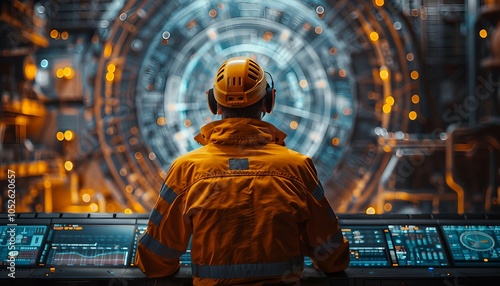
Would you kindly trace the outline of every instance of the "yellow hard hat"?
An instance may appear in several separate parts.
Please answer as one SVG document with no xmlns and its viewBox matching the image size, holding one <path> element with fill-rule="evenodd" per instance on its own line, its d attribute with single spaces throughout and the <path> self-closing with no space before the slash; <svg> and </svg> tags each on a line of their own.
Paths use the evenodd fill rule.
<svg viewBox="0 0 500 286">
<path fill-rule="evenodd" d="M 214 86 L 213 91 L 215 99 L 220 105 L 231 108 L 239 108 L 249 106 L 257 102 L 265 96 L 267 83 L 264 70 L 253 60 L 247 57 L 234 57 L 229 59 L 221 65 L 216 74 L 214 81 Z"/>
</svg>

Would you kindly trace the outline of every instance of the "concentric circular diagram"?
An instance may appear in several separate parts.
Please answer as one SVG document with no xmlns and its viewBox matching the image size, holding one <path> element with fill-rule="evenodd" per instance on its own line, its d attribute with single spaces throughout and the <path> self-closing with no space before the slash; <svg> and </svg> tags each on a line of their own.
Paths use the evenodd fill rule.
<svg viewBox="0 0 500 286">
<path fill-rule="evenodd" d="M 491 249 L 495 246 L 495 242 L 492 236 L 484 232 L 478 231 L 469 231 L 463 232 L 460 236 L 460 241 L 462 245 L 469 249 L 476 251 L 487 251 Z"/>
<path fill-rule="evenodd" d="M 286 141 L 288 147 L 313 157 L 328 198 L 339 211 L 348 211 L 350 201 L 363 199 L 363 188 L 378 176 L 375 170 L 384 155 L 373 130 L 378 127 L 387 130 L 406 130 L 409 96 L 418 90 L 418 80 L 409 75 L 418 69 L 418 55 L 413 49 L 412 35 L 391 5 L 375 6 L 372 1 L 184 1 L 128 1 L 106 32 L 95 82 L 94 114 L 106 168 L 119 190 L 123 190 L 122 198 L 139 211 L 151 209 L 167 169 L 175 157 L 199 147 L 193 139 L 201 126 L 219 118 L 212 116 L 207 107 L 205 91 L 211 88 L 214 74 L 220 64 L 230 57 L 244 55 L 254 58 L 272 77 L 278 95 L 273 113 L 263 118 L 288 134 Z"/>
</svg>

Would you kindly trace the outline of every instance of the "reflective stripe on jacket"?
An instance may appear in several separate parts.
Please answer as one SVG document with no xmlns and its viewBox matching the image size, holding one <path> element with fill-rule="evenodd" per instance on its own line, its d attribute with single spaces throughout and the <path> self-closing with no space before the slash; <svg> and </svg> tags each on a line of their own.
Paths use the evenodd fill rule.
<svg viewBox="0 0 500 286">
<path fill-rule="evenodd" d="M 309 256 L 318 269 L 327 272 L 343 271 L 349 263 L 348 244 L 340 231 L 337 218 L 325 197 L 314 166 L 310 158 L 285 147 L 283 141 L 286 135 L 269 123 L 254 119 L 233 118 L 216 121 L 204 126 L 195 138 L 203 147 L 182 155 L 172 163 L 149 221 L 147 230 L 138 243 L 136 263 L 150 278 L 172 275 L 179 268 L 179 256 L 185 251 L 192 235 L 191 254 L 194 285 L 233 285 L 237 283 L 264 281 L 270 282 L 291 281 L 298 279 L 303 269 L 303 255 Z"/>
</svg>

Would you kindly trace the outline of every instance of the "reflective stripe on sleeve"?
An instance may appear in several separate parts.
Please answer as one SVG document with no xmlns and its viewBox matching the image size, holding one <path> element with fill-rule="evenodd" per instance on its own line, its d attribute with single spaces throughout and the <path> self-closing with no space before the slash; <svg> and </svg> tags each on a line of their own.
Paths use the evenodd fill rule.
<svg viewBox="0 0 500 286">
<path fill-rule="evenodd" d="M 318 184 L 312 192 L 313 197 L 317 200 L 320 201 L 324 196 L 324 190 L 321 184 L 322 183 L 318 183 Z"/>
<path fill-rule="evenodd" d="M 192 264 L 193 276 L 200 278 L 217 279 L 244 278 L 257 277 L 267 277 L 282 276 L 288 273 L 294 273 L 303 268 L 303 256 L 298 256 L 288 261 L 267 263 L 243 264 L 215 265 L 204 265 Z"/>
<path fill-rule="evenodd" d="M 141 238 L 139 242 L 145 247 L 151 251 L 159 256 L 164 257 L 170 259 L 174 259 L 180 257 L 180 256 L 183 252 L 177 250 L 169 247 L 163 244 L 157 240 L 147 233 L 145 233 Z"/>
<path fill-rule="evenodd" d="M 163 214 L 161 214 L 158 210 L 154 209 L 153 209 L 150 215 L 150 216 L 149 220 L 155 224 L 157 226 L 159 226 L 163 218 Z"/>
<path fill-rule="evenodd" d="M 178 194 L 176 193 L 171 189 L 164 183 L 162 186 L 160 193 L 160 197 L 165 201 L 170 204 L 172 204 Z"/>
</svg>

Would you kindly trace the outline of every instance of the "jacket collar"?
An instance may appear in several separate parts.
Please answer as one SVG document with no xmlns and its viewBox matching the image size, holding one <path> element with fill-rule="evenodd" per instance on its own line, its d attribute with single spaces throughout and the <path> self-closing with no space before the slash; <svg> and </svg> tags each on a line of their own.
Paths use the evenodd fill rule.
<svg viewBox="0 0 500 286">
<path fill-rule="evenodd" d="M 210 123 L 205 125 L 200 129 L 200 133 L 193 138 L 202 145 L 206 145 L 210 143 L 219 144 L 242 145 L 275 143 L 279 145 L 285 146 L 284 140 L 287 135 L 273 125 L 267 122 L 261 120 L 248 118 L 227 118 Z"/>
</svg>

